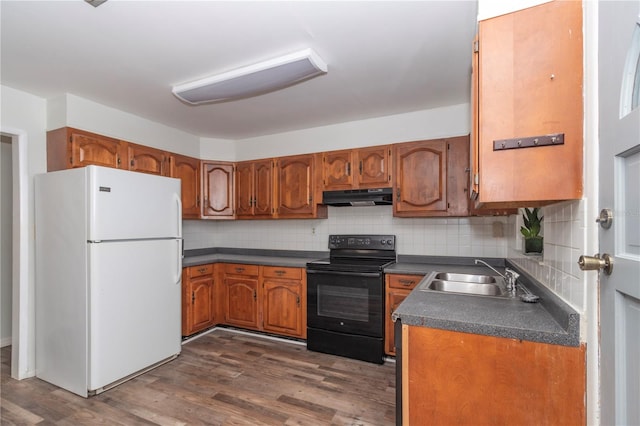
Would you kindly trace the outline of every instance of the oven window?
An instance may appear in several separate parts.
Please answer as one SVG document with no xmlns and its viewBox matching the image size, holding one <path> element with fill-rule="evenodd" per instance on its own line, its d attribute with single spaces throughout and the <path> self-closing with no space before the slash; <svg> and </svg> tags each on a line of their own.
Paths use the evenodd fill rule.
<svg viewBox="0 0 640 426">
<path fill-rule="evenodd" d="M 317 315 L 325 317 L 336 318 L 365 322 L 369 321 L 369 301 L 367 288 L 358 288 L 333 285 L 319 284 L 317 288 Z"/>
</svg>

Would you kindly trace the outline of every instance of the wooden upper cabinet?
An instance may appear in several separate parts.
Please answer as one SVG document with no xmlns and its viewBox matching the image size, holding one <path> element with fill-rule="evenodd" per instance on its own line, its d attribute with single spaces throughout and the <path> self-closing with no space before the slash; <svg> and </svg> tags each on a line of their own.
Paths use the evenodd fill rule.
<svg viewBox="0 0 640 426">
<path fill-rule="evenodd" d="M 338 151 L 323 152 L 322 156 L 323 174 L 323 182 L 325 190 L 332 190 L 351 189 L 354 187 L 353 168 L 355 154 L 353 150 L 342 150 Z"/>
<path fill-rule="evenodd" d="M 236 164 L 236 216 L 239 218 L 254 218 L 258 217 L 265 218 L 271 217 L 273 213 L 273 160 L 267 159 L 265 160 L 249 161 Z"/>
<path fill-rule="evenodd" d="M 230 219 L 234 217 L 234 167 L 233 163 L 202 162 L 202 190 L 203 194 L 202 213 L 202 218 L 209 218 Z"/>
<path fill-rule="evenodd" d="M 201 177 L 200 168 L 200 160 L 190 157 L 175 154 L 170 157 L 170 176 L 181 180 L 181 195 L 183 218 L 188 219 L 196 219 L 200 217 L 200 181 Z"/>
<path fill-rule="evenodd" d="M 365 148 L 325 152 L 322 156 L 324 190 L 338 190 L 364 188 L 373 188 L 390 186 L 391 175 L 390 156 L 391 147 L 387 146 L 376 146 Z"/>
<path fill-rule="evenodd" d="M 450 138 L 404 143 L 394 145 L 395 168 L 394 173 L 394 215 L 400 217 L 453 216 L 461 217 L 468 216 L 470 211 L 469 192 L 469 154 L 470 140 L 468 135 Z"/>
<path fill-rule="evenodd" d="M 393 211 L 395 216 L 412 216 L 429 215 L 435 212 L 446 213 L 447 207 L 447 143 L 444 139 L 406 143 L 395 145 L 395 182 L 394 186 L 395 196 Z"/>
<path fill-rule="evenodd" d="M 119 140 L 76 129 L 66 127 L 47 132 L 47 170 L 52 171 L 95 165 L 114 168 L 127 168 L 122 164 L 126 159 L 126 143 Z"/>
<path fill-rule="evenodd" d="M 276 158 L 276 200 L 275 207 L 278 218 L 303 218 L 326 217 L 326 206 L 317 206 L 321 199 L 316 173 L 315 158 L 312 154 Z"/>
<path fill-rule="evenodd" d="M 542 205 L 562 200 L 581 198 L 583 193 L 583 52 L 582 1 L 553 1 L 479 22 L 478 33 L 477 66 L 474 76 L 477 86 L 477 147 L 478 157 L 473 159 L 477 168 L 478 202 L 486 207 L 511 205 L 515 207 Z M 564 144 L 539 145 L 523 148 L 494 150 L 494 142 L 511 139 L 518 139 L 563 133 Z"/>
<path fill-rule="evenodd" d="M 357 150 L 358 166 L 358 188 L 364 188 L 387 187 L 391 185 L 391 146 L 373 146 L 375 147 L 362 148 Z"/>
<path fill-rule="evenodd" d="M 141 145 L 131 143 L 127 143 L 127 165 L 129 170 L 139 172 L 163 176 L 170 176 L 170 158 L 169 154 L 161 150 Z"/>
</svg>

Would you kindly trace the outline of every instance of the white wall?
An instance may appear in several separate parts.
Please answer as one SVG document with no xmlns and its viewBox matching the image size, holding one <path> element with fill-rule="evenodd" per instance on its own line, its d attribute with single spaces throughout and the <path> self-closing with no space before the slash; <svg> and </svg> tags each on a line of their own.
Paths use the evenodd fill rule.
<svg viewBox="0 0 640 426">
<path fill-rule="evenodd" d="M 553 0 L 511 0 L 507 1 L 501 0 L 478 0 L 478 20 L 482 20 L 491 18 L 538 5 Z"/>
<path fill-rule="evenodd" d="M 351 122 L 245 139 L 237 141 L 236 156 L 238 161 L 289 155 L 380 145 L 399 142 L 465 135 L 470 133 L 470 107 L 468 103 L 452 106 Z"/>
<path fill-rule="evenodd" d="M 76 128 L 164 150 L 198 158 L 200 154 L 200 137 L 155 122 L 69 94 L 47 101 L 47 131 L 67 126 Z"/>
<path fill-rule="evenodd" d="M 12 324 L 12 270 L 13 266 L 12 255 L 12 217 L 13 195 L 12 164 L 12 151 L 11 138 L 3 135 L 0 141 L 0 348 L 11 344 Z"/>
</svg>

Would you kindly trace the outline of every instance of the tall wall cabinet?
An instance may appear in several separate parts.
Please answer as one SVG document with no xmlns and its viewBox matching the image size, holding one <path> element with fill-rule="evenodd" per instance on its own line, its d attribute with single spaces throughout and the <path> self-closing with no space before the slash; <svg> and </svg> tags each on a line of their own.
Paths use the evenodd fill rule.
<svg viewBox="0 0 640 426">
<path fill-rule="evenodd" d="M 473 138 L 471 183 L 473 196 L 479 205 L 490 208 L 507 206 L 520 207 L 546 204 L 558 201 L 581 198 L 583 191 L 583 61 L 582 2 L 557 0 L 479 22 L 477 39 L 474 43 L 473 85 Z"/>
</svg>

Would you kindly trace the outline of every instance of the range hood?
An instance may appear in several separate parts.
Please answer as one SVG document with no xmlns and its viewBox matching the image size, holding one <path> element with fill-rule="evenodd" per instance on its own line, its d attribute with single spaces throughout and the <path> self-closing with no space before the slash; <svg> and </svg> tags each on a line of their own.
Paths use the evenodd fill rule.
<svg viewBox="0 0 640 426">
<path fill-rule="evenodd" d="M 332 191 L 323 191 L 323 204 L 331 206 L 362 206 L 385 205 L 391 205 L 393 200 L 393 193 L 392 188 L 377 188 L 373 189 L 342 190 Z"/>
</svg>

